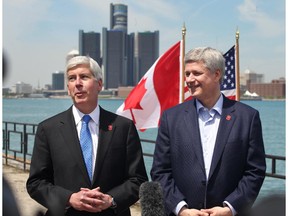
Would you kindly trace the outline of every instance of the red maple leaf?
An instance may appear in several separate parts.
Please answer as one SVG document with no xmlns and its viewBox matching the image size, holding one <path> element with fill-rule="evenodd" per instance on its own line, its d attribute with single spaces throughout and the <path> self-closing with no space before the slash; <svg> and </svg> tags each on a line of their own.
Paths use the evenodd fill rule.
<svg viewBox="0 0 288 216">
<path fill-rule="evenodd" d="M 143 110 L 143 109 L 140 105 L 140 103 L 147 90 L 145 87 L 146 80 L 147 78 L 143 79 L 142 79 L 138 85 L 134 87 L 134 88 L 128 96 L 125 101 L 125 103 L 124 110 L 131 109 L 139 109 Z"/>
</svg>

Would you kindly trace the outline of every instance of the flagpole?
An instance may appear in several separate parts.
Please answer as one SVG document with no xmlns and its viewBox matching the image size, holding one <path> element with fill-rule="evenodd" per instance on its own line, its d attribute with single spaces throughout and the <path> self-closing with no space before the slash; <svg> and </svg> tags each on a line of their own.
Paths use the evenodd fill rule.
<svg viewBox="0 0 288 216">
<path fill-rule="evenodd" d="M 185 43 L 186 29 L 185 24 L 184 22 L 182 29 L 182 47 L 181 60 L 182 68 L 181 66 L 180 83 L 181 85 L 180 86 L 181 96 L 180 103 L 184 102 L 184 85 L 185 87 L 184 78 L 184 64 L 185 48 Z"/>
<path fill-rule="evenodd" d="M 236 36 L 236 100 L 239 101 L 240 101 L 240 72 L 239 55 L 239 34 L 240 34 L 238 29 L 237 27 Z"/>
</svg>

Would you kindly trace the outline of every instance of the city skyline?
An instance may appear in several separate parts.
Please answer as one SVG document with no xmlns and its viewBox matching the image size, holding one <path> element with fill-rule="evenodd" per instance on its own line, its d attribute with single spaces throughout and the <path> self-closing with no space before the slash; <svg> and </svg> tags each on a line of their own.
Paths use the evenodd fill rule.
<svg viewBox="0 0 288 216">
<path fill-rule="evenodd" d="M 264 81 L 269 82 L 273 79 L 285 77 L 285 4 L 284 0 L 270 2 L 254 0 L 233 1 L 225 0 L 214 0 L 207 2 L 192 1 L 188 5 L 186 0 L 156 1 L 151 0 L 141 1 L 124 0 L 120 1 L 103 1 L 79 0 L 58 2 L 45 0 L 38 1 L 34 0 L 29 1 L 3 0 L 3 46 L 4 54 L 8 62 L 8 75 L 4 82 L 4 87 L 10 87 L 19 81 L 31 84 L 34 87 L 52 83 L 52 73 L 59 70 L 64 70 L 66 54 L 74 49 L 78 50 L 78 32 L 81 28 L 86 32 L 92 31 L 101 33 L 103 27 L 109 28 L 110 18 L 109 14 L 110 4 L 122 3 L 128 6 L 128 33 L 134 32 L 159 31 L 160 35 L 160 56 L 182 37 L 181 29 L 184 22 L 187 29 L 186 38 L 186 52 L 192 48 L 200 46 L 211 46 L 225 52 L 235 44 L 235 34 L 238 27 L 240 34 L 240 69 L 242 73 L 247 69 L 257 73 L 264 74 Z"/>
</svg>

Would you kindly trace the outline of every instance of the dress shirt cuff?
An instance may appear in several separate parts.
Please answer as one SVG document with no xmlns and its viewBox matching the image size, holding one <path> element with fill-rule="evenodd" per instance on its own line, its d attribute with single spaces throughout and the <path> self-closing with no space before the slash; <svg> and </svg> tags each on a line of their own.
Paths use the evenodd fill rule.
<svg viewBox="0 0 288 216">
<path fill-rule="evenodd" d="M 184 201 L 180 201 L 182 202 L 179 202 L 175 209 L 173 211 L 174 214 L 177 215 L 178 215 L 180 211 L 182 208 L 182 207 L 186 206 L 187 207 L 188 206 L 186 202 Z"/>
<path fill-rule="evenodd" d="M 233 207 L 228 201 L 224 201 L 223 204 L 224 207 L 229 207 L 232 212 L 232 215 L 235 216 L 237 213 L 235 209 Z"/>
</svg>

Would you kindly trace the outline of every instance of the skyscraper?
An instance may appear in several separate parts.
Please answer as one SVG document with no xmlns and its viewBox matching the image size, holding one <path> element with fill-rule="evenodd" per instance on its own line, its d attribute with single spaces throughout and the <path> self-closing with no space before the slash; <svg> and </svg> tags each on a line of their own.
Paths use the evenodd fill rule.
<svg viewBox="0 0 288 216">
<path fill-rule="evenodd" d="M 159 56 L 159 31 L 151 32 L 142 32 L 127 34 L 128 18 L 128 9 L 127 5 L 119 4 L 110 4 L 110 30 L 104 27 L 102 29 L 102 59 L 100 59 L 100 33 L 90 32 L 85 34 L 82 29 L 79 32 L 79 54 L 84 55 L 88 54 L 98 62 L 102 66 L 104 86 L 105 89 L 116 89 L 120 86 L 135 86 L 142 77 L 153 64 Z"/>
<path fill-rule="evenodd" d="M 57 71 L 54 73 L 52 73 L 52 90 L 64 90 L 64 83 L 65 83 L 64 79 L 65 75 L 64 77 L 64 72 L 62 71 Z"/>
<path fill-rule="evenodd" d="M 102 68 L 104 75 L 104 85 L 105 89 L 117 88 L 120 86 L 127 86 L 127 71 L 128 71 L 127 67 L 128 63 L 132 65 L 132 59 L 128 58 L 128 45 L 127 41 L 129 41 L 129 36 L 121 31 L 107 30 L 107 28 L 102 28 L 102 55 L 103 61 Z M 133 52 L 131 49 L 129 53 Z"/>
<path fill-rule="evenodd" d="M 134 34 L 131 35 L 133 35 L 134 43 L 134 85 L 138 83 L 139 81 L 149 69 L 157 59 L 159 55 L 159 31 L 154 31 L 156 32 L 138 32 Z"/>
<path fill-rule="evenodd" d="M 111 2 L 110 7 L 110 30 L 117 30 L 122 31 L 127 34 L 128 18 L 128 9 L 127 5 L 121 4 L 112 4 Z"/>
<path fill-rule="evenodd" d="M 93 32 L 89 32 L 85 33 L 83 30 L 79 30 L 79 54 L 84 56 L 88 55 L 99 63 L 100 66 L 102 63 L 100 55 L 100 33 Z"/>
</svg>

